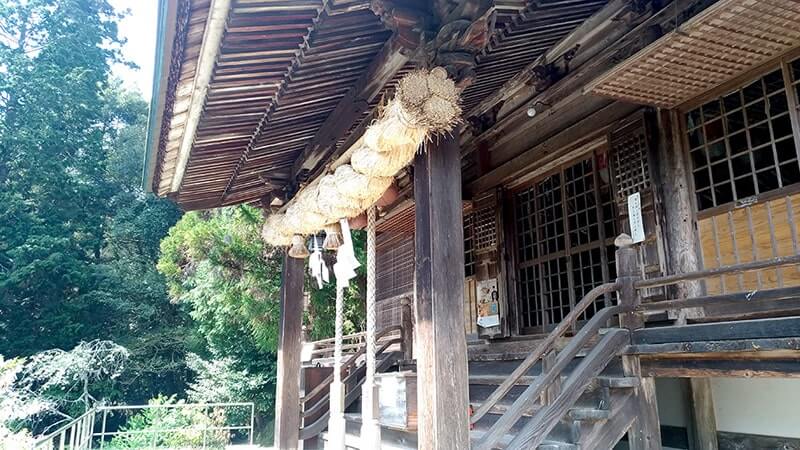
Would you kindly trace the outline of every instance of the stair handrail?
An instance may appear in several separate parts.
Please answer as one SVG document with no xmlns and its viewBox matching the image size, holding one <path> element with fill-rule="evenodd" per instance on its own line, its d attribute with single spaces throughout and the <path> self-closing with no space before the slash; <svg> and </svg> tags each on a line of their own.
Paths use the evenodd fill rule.
<svg viewBox="0 0 800 450">
<path fill-rule="evenodd" d="M 341 369 L 341 373 L 344 377 L 348 371 L 357 363 L 358 359 L 366 353 L 366 346 L 364 344 L 343 363 Z M 332 383 L 333 379 L 333 375 L 332 373 L 310 392 L 305 394 L 300 400 L 301 403 L 304 403 L 318 394 Z M 402 336 L 403 331 L 402 326 L 396 325 L 387 327 L 376 333 L 376 341 L 391 333 L 399 330 Z"/>
<path fill-rule="evenodd" d="M 522 362 L 473 413 L 470 420 L 473 425 L 484 416 L 498 403 L 543 356 L 551 352 L 557 340 L 573 327 L 580 317 L 600 296 L 618 291 L 621 286 L 619 280 L 598 286 L 589 291 L 583 298 L 531 353 Z"/>
<path fill-rule="evenodd" d="M 58 442 L 58 448 L 63 449 L 67 447 L 76 450 L 90 449 L 94 430 L 94 426 L 97 409 L 91 408 L 73 420 L 60 427 L 56 430 L 44 436 L 37 438 L 31 445 L 32 450 L 43 450 L 56 448 L 56 442 Z"/>
<path fill-rule="evenodd" d="M 536 401 L 556 379 L 560 378 L 563 372 L 578 354 L 590 341 L 601 328 L 605 326 L 612 317 L 624 311 L 624 307 L 620 305 L 604 307 L 591 318 L 570 341 L 568 345 L 560 352 L 552 366 L 535 379 L 513 403 L 498 421 L 494 423 L 476 446 L 476 450 L 491 449 L 516 423 L 522 417 L 523 413 L 531 408 Z M 620 329 L 615 329 L 611 331 L 620 331 Z"/>
<path fill-rule="evenodd" d="M 400 326 L 389 326 L 376 334 L 376 341 L 395 331 L 401 331 L 400 335 L 384 341 L 376 351 L 376 358 L 385 353 L 392 345 L 404 343 L 404 329 Z M 302 425 L 299 431 L 301 440 L 307 439 L 317 435 L 326 427 L 330 413 L 327 411 L 313 423 Z M 346 385 L 355 378 L 357 383 L 345 395 L 345 408 L 349 406 L 360 394 L 357 389 L 364 383 L 365 378 L 358 379 L 358 368 L 347 375 L 341 382 Z M 302 421 L 324 409 L 329 404 L 329 392 L 307 410 L 302 410 L 300 417 Z M 310 393 L 301 399 L 301 404 L 307 399 L 312 398 L 332 383 L 333 375 L 331 374 Z M 390 364 L 389 358 L 383 358 L 377 365 L 376 370 L 380 372 L 386 369 Z M 359 355 L 354 355 L 348 362 L 356 363 Z M 367 353 L 364 346 L 360 351 L 361 355 Z"/>
<path fill-rule="evenodd" d="M 578 400 L 592 380 L 602 372 L 618 353 L 622 349 L 629 343 L 629 330 L 622 328 L 614 328 L 607 333 L 567 378 L 558 396 L 550 403 L 535 413 L 531 419 L 515 436 L 506 449 L 511 450 L 520 450 L 538 447 L 552 430 L 570 407 Z"/>
<path fill-rule="evenodd" d="M 317 420 L 310 424 L 302 426 L 299 432 L 299 439 L 304 440 L 309 439 L 321 433 L 328 425 L 330 413 L 329 411 L 325 411 Z M 365 377 L 358 380 L 352 389 L 346 393 L 344 402 L 345 408 L 349 407 L 361 394 L 359 387 L 361 387 L 365 381 Z M 381 372 L 391 366 L 391 362 L 388 358 L 379 361 L 376 367 L 376 371 Z"/>
<path fill-rule="evenodd" d="M 310 416 L 314 414 L 328 404 L 329 393 L 322 397 L 309 408 L 304 410 L 301 414 L 302 419 L 303 418 Z M 390 346 L 401 342 L 401 337 L 396 337 L 384 342 L 376 351 L 376 357 L 382 355 Z M 356 370 L 350 372 L 347 376 L 342 379 L 342 384 L 346 385 L 355 378 L 357 378 L 357 374 L 359 373 L 361 368 L 366 368 L 363 365 L 356 368 Z"/>
</svg>

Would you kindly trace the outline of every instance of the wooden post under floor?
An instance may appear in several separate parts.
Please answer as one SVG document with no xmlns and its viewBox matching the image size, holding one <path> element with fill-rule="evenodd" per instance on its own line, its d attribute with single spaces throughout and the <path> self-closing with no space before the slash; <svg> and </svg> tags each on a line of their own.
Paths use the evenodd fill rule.
<svg viewBox="0 0 800 450">
<path fill-rule="evenodd" d="M 654 378 L 650 377 L 643 377 L 639 356 L 635 355 L 623 355 L 622 360 L 625 376 L 638 378 L 640 383 L 636 390 L 636 403 L 638 411 L 637 417 L 628 432 L 630 450 L 662 450 L 661 437 Z M 640 280 L 642 271 L 639 266 L 638 252 L 632 247 L 632 239 L 626 235 L 621 235 L 615 242 L 619 248 L 616 253 L 616 261 L 618 280 L 622 285 L 619 292 L 620 304 L 631 309 L 638 307 L 642 302 L 638 291 L 634 286 L 635 281 Z M 644 318 L 642 313 L 634 312 L 620 313 L 620 326 L 631 331 L 644 327 Z"/>
<path fill-rule="evenodd" d="M 685 155 L 682 149 L 682 135 L 679 125 L 679 113 L 672 111 L 660 111 L 658 115 L 658 125 L 660 138 L 658 158 L 660 165 L 663 193 L 663 206 L 666 226 L 665 232 L 670 252 L 668 261 L 670 273 L 686 273 L 701 270 L 695 226 L 693 220 L 693 209 L 690 193 L 689 170 Z M 694 450 L 717 450 L 718 446 L 715 414 L 710 379 L 691 378 L 689 382 L 692 413 L 691 433 Z M 700 282 L 695 281 L 678 284 L 675 298 L 681 299 L 701 296 L 705 293 Z M 683 311 L 678 315 L 676 324 L 685 325 L 687 319 L 702 317 L 702 310 Z"/>
<path fill-rule="evenodd" d="M 299 444 L 300 410 L 299 399 L 299 386 L 301 361 L 303 302 L 304 260 L 290 257 L 286 255 L 284 259 L 281 294 L 280 299 L 280 317 L 277 362 L 277 385 L 276 390 L 275 447 L 282 449 L 297 449 Z"/>
<path fill-rule="evenodd" d="M 414 186 L 416 210 L 415 250 L 416 274 L 415 291 L 416 315 L 418 410 L 418 448 L 425 450 L 440 449 L 466 450 L 470 447 L 468 410 L 469 406 L 467 353 L 463 306 L 464 261 L 460 150 L 457 137 L 447 136 L 440 138 L 415 159 Z"/>
</svg>

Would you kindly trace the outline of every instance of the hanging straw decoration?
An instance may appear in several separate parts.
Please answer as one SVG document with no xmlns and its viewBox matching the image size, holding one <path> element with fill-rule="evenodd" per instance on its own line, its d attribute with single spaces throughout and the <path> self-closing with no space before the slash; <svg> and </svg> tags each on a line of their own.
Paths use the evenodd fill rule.
<svg viewBox="0 0 800 450">
<path fill-rule="evenodd" d="M 338 223 L 334 223 L 332 224 L 326 225 L 324 229 L 325 233 L 325 238 L 323 242 L 323 249 L 328 250 L 336 250 L 343 244 L 343 239 L 341 229 Z"/>
<path fill-rule="evenodd" d="M 274 246 L 282 247 L 289 246 L 292 241 L 292 233 L 284 233 L 285 228 L 284 223 L 285 216 L 281 214 L 274 214 L 267 217 L 267 218 L 262 229 L 262 239 L 266 242 Z"/>
<path fill-rule="evenodd" d="M 300 235 L 294 235 L 291 241 L 292 243 L 288 253 L 289 256 L 295 258 L 303 259 L 309 256 L 310 252 L 306 246 L 304 237 Z"/>
<path fill-rule="evenodd" d="M 317 194 L 317 206 L 319 211 L 326 217 L 327 221 L 336 220 L 343 218 L 348 218 L 360 214 L 361 210 L 361 203 L 359 198 L 355 196 L 355 192 L 351 191 L 342 191 L 338 188 L 336 175 L 329 174 L 322 177 L 319 184 L 319 188 Z"/>
<path fill-rule="evenodd" d="M 366 209 L 374 204 L 392 184 L 394 176 L 402 169 L 411 163 L 424 142 L 436 134 L 450 132 L 460 120 L 461 110 L 459 103 L 460 91 L 442 67 L 429 70 L 419 70 L 409 73 L 400 81 L 395 97 L 384 106 L 378 119 L 369 126 L 355 148 L 351 150 L 349 164 L 339 165 L 333 173 L 329 173 L 301 190 L 289 204 L 284 215 L 268 219 L 262 234 L 265 240 L 272 245 L 287 245 L 291 242 L 293 253 L 301 252 L 295 238 L 315 233 L 325 227 L 326 233 L 324 248 L 335 249 L 341 245 L 341 234 L 328 226 L 341 220 L 357 217 Z"/>
</svg>

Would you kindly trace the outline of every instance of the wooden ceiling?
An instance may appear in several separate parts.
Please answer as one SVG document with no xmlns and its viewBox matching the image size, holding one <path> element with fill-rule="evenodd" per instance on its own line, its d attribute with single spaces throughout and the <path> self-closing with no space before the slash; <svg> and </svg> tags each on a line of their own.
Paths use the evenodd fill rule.
<svg viewBox="0 0 800 450">
<path fill-rule="evenodd" d="M 350 98 L 353 90 L 363 86 L 365 77 L 371 75 L 375 65 L 384 62 L 393 36 L 370 7 L 370 0 L 232 0 L 226 25 L 205 98 L 192 98 L 196 70 L 212 0 L 182 0 L 187 6 L 177 18 L 170 71 L 176 73 L 164 89 L 168 90 L 151 190 L 162 196 L 169 195 L 188 211 L 257 201 L 295 182 L 311 147 L 318 145 L 322 128 L 335 121 L 345 103 L 364 99 Z M 503 84 L 603 6 L 606 0 L 496 0 L 497 26 L 490 46 L 479 56 L 476 82 L 463 93 L 467 109 L 501 88 Z M 339 123 L 341 131 L 331 140 L 334 147 L 343 144 L 350 133 L 355 133 L 379 103 L 380 93 L 390 91 L 397 79 L 415 66 L 413 60 L 400 64 L 396 60 L 391 71 L 363 108 L 347 122 Z M 188 110 L 198 101 L 204 102 L 184 171 L 178 166 L 180 146 L 186 132 Z"/>
</svg>

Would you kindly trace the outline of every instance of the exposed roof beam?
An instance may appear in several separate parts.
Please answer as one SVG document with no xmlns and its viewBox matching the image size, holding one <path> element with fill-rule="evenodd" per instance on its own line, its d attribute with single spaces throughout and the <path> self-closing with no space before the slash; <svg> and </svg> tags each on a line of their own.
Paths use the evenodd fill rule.
<svg viewBox="0 0 800 450">
<path fill-rule="evenodd" d="M 311 141 L 296 160 L 292 169 L 291 180 L 295 180 L 300 176 L 314 172 L 322 162 L 326 160 L 335 149 L 336 142 L 342 136 L 359 120 L 369 107 L 372 100 L 381 92 L 384 87 L 405 65 L 411 57 L 413 50 L 402 46 L 396 35 L 389 39 L 370 64 L 369 68 L 359 78 L 327 118 Z"/>
<path fill-rule="evenodd" d="M 226 25 L 231 2 L 230 0 L 212 0 L 210 11 L 199 55 L 196 72 L 192 88 L 191 103 L 179 150 L 176 168 L 171 183 L 170 192 L 177 192 L 180 188 L 194 142 L 198 124 L 202 115 L 209 86 L 215 67 Z"/>
</svg>

